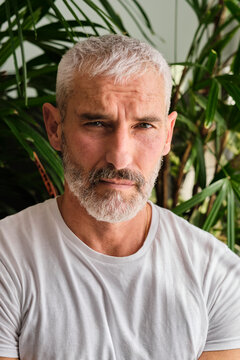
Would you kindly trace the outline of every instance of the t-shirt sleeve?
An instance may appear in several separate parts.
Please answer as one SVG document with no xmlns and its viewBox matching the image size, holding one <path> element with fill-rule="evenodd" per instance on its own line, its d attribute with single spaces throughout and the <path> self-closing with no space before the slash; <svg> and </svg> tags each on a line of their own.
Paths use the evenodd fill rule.
<svg viewBox="0 0 240 360">
<path fill-rule="evenodd" d="M 4 264 L 0 261 L 0 356 L 7 357 L 12 357 L 17 358 L 19 353 L 18 350 L 18 343 L 20 324 L 20 302 L 16 285 L 15 281 Z"/>
<path fill-rule="evenodd" d="M 207 303 L 209 323 L 207 339 L 204 351 L 212 351 L 232 349 L 236 349 L 240 348 L 240 258 L 234 254 L 231 250 L 224 246 L 224 250 L 219 254 L 215 254 L 211 260 L 211 269 L 205 280 L 205 292 Z"/>
</svg>

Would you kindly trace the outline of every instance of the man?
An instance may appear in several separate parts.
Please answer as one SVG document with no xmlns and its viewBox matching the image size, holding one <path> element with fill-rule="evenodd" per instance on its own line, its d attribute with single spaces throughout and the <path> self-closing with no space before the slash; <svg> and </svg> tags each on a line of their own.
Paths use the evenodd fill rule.
<svg viewBox="0 0 240 360">
<path fill-rule="evenodd" d="M 40 359 L 117 360 L 215 360 L 240 359 L 240 284 L 240 259 L 216 239 L 166 210 L 159 208 L 148 201 L 161 164 L 161 158 L 169 152 L 176 115 L 176 111 L 168 115 L 171 89 L 171 78 L 169 68 L 160 54 L 148 45 L 119 34 L 88 39 L 75 45 L 60 61 L 57 80 L 57 109 L 49 104 L 44 104 L 43 111 L 49 140 L 54 149 L 62 152 L 65 175 L 65 194 L 37 205 L 2 220 L 0 228 L 1 254 L 1 276 L 0 353 L 1 359 L 19 358 L 23 360 Z"/>
</svg>

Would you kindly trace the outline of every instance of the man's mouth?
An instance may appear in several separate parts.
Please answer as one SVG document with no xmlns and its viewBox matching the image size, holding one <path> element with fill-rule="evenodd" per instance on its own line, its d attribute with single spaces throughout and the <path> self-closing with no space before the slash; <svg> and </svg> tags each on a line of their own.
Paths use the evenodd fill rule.
<svg viewBox="0 0 240 360">
<path fill-rule="evenodd" d="M 100 178 L 100 183 L 115 187 L 131 187 L 135 185 L 135 182 L 126 179 L 122 179 L 116 178 L 108 179 L 102 178 L 101 180 Z"/>
</svg>

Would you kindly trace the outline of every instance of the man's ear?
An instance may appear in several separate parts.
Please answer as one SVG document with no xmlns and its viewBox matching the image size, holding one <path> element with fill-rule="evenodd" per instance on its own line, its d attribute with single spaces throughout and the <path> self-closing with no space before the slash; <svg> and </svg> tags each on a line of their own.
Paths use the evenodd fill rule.
<svg viewBox="0 0 240 360">
<path fill-rule="evenodd" d="M 163 152 L 163 156 L 168 154 L 170 150 L 171 146 L 172 139 L 173 133 L 173 131 L 175 123 L 177 116 L 177 112 L 175 111 L 168 115 L 167 124 L 167 136 L 166 141 Z"/>
<path fill-rule="evenodd" d="M 59 110 L 49 103 L 45 103 L 43 106 L 43 116 L 47 133 L 49 141 L 51 145 L 55 150 L 60 151 L 61 151 L 61 135 L 62 129 L 61 118 Z"/>
</svg>

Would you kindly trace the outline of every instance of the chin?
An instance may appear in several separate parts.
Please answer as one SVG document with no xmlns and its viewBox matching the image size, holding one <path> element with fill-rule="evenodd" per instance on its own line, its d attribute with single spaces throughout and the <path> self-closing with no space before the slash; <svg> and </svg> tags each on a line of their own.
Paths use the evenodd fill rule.
<svg viewBox="0 0 240 360">
<path fill-rule="evenodd" d="M 135 192 L 131 195 L 125 196 L 122 191 L 110 190 L 112 191 L 105 192 L 103 195 L 96 192 L 87 197 L 82 198 L 78 197 L 80 204 L 85 208 L 89 215 L 96 219 L 97 221 L 101 221 L 111 223 L 118 223 L 130 220 L 137 215 L 138 212 L 143 208 L 147 201 L 147 198 L 143 197 L 140 193 Z"/>
</svg>

